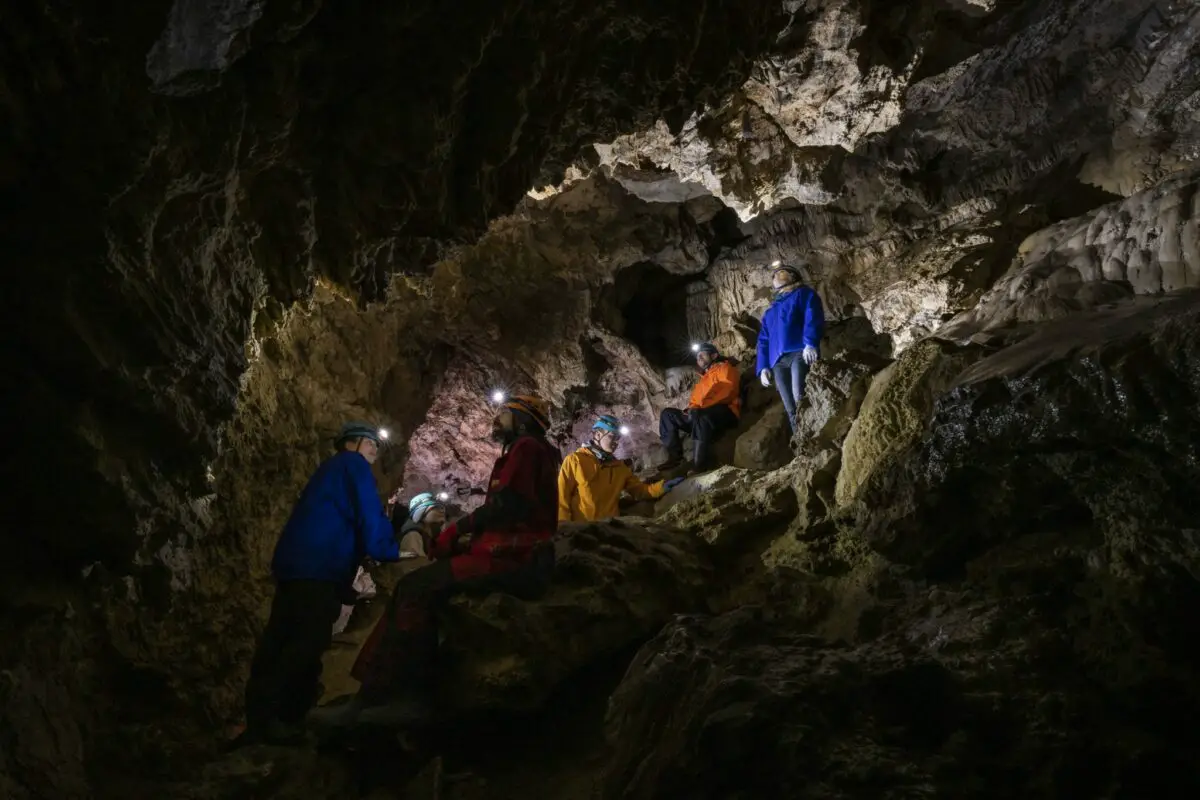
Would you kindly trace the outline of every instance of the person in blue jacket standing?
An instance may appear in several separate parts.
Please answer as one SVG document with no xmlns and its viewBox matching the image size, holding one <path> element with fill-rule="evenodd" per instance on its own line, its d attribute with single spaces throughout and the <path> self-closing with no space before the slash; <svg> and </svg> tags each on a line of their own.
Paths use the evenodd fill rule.
<svg viewBox="0 0 1200 800">
<path fill-rule="evenodd" d="M 379 562 L 399 561 L 399 546 L 378 494 L 371 466 L 376 459 L 383 435 L 379 429 L 363 423 L 346 423 L 334 443 L 338 452 L 321 464 L 306 485 L 279 538 L 271 565 L 276 588 L 268 622 L 257 648 L 245 694 L 246 729 L 236 744 L 260 742 L 287 744 L 304 742 L 304 719 L 318 698 L 322 654 L 331 644 L 332 630 L 346 596 L 353 596 L 352 584 L 359 566 L 367 556 Z"/>
<path fill-rule="evenodd" d="M 820 296 L 811 288 L 803 284 L 799 269 L 776 262 L 772 264 L 772 283 L 775 293 L 775 299 L 764 314 L 757 342 L 757 367 L 762 385 L 769 387 L 773 377 L 784 405 L 791 430 L 795 431 L 797 410 L 803 394 L 809 368 L 818 360 L 820 343 L 824 329 L 824 314 Z"/>
</svg>

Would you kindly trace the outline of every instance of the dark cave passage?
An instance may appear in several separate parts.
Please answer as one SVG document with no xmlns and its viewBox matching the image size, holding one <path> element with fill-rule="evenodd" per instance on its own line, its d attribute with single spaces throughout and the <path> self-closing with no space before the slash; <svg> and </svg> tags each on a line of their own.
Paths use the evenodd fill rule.
<svg viewBox="0 0 1200 800">
<path fill-rule="evenodd" d="M 616 333 L 633 342 L 651 365 L 661 370 L 687 363 L 690 357 L 689 343 L 688 304 L 689 287 L 698 282 L 695 276 L 673 274 L 651 262 L 642 262 L 619 271 L 612 285 L 604 288 L 600 305 L 605 311 L 606 321 Z"/>
</svg>

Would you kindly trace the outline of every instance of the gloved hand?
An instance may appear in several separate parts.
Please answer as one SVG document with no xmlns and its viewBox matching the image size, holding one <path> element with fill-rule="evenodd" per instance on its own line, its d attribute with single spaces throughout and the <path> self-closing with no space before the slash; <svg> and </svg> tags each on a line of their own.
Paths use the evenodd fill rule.
<svg viewBox="0 0 1200 800">
<path fill-rule="evenodd" d="M 818 359 L 818 353 L 815 347 L 811 346 L 805 346 L 802 352 L 802 356 L 806 364 L 811 365 L 815 363 Z"/>
<path fill-rule="evenodd" d="M 759 376 L 761 383 L 763 387 L 769 387 L 771 383 L 771 372 L 767 369 L 762 369 Z"/>
<path fill-rule="evenodd" d="M 671 479 L 664 482 L 664 494 L 671 491 L 675 487 L 681 483 L 685 479 L 682 477 L 677 477 L 672 479 Z"/>
</svg>

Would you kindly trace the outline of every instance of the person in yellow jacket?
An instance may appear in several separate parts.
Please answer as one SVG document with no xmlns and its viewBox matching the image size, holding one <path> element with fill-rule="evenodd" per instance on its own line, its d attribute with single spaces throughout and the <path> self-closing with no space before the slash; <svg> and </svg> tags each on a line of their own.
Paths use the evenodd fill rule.
<svg viewBox="0 0 1200 800">
<path fill-rule="evenodd" d="M 646 484 L 636 477 L 629 466 L 614 456 L 622 431 L 619 421 L 611 415 L 603 415 L 593 425 L 591 441 L 565 458 L 559 471 L 558 484 L 558 518 L 560 522 L 579 521 L 591 521 L 618 516 L 620 495 L 624 492 L 637 499 L 657 499 L 679 483 L 682 479 Z"/>
<path fill-rule="evenodd" d="M 709 470 L 711 443 L 719 433 L 737 426 L 740 416 L 740 373 L 733 363 L 724 358 L 713 344 L 707 343 L 692 346 L 696 352 L 696 361 L 701 377 L 692 391 L 687 409 L 666 408 L 660 416 L 660 440 L 669 457 L 659 469 L 668 470 L 679 466 L 683 459 L 681 435 L 688 432 L 693 439 L 693 464 L 696 471 Z"/>
</svg>

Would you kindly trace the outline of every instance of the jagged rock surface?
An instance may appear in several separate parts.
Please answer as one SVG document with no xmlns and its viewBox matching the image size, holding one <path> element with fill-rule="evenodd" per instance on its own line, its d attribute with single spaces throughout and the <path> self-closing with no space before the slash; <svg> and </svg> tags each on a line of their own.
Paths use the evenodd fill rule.
<svg viewBox="0 0 1200 800">
<path fill-rule="evenodd" d="M 453 707 L 462 709 L 499 708 L 535 709 L 568 676 L 606 655 L 624 649 L 651 635 L 676 614 L 707 608 L 713 568 L 701 540 L 687 532 L 652 522 L 619 519 L 604 523 L 573 523 L 563 525 L 556 546 L 557 564 L 548 594 L 536 601 L 525 602 L 506 595 L 491 595 L 481 599 L 456 599 L 445 619 L 443 652 L 450 665 L 442 688 Z"/>
<path fill-rule="evenodd" d="M 1130 195 L 1196 163 L 1200 97 L 1197 10 L 1187 3 L 1164 6 L 1144 0 L 1067 0 L 947 5 L 939 2 L 891 3 L 873 0 L 819 0 L 789 5 L 792 21 L 743 87 L 720 106 L 695 115 L 678 132 L 662 124 L 598 147 L 598 162 L 633 191 L 645 193 L 655 170 L 666 180 L 711 193 L 740 213 L 748 239 L 719 260 L 716 270 L 752 271 L 775 258 L 811 261 L 813 282 L 840 308 L 861 303 L 875 325 L 907 345 L 971 304 L 1003 269 L 1027 234 L 1116 197 Z M 736 317 L 746 306 L 735 293 L 725 294 L 729 317 Z"/>
<path fill-rule="evenodd" d="M 931 339 L 914 346 L 873 377 L 858 414 L 845 437 L 843 448 L 843 465 L 837 480 L 837 502 L 843 506 L 854 502 L 862 490 L 908 446 L 916 442 L 924 432 L 936 397 L 947 389 L 962 370 L 982 353 L 981 348 L 960 348 L 950 343 Z"/>
<path fill-rule="evenodd" d="M 982 296 L 977 306 L 949 323 L 939 335 L 963 338 L 1017 324 L 1060 318 L 1135 296 L 1154 295 L 1200 286 L 1200 172 L 1191 170 L 1128 198 L 1039 231 L 1023 242 L 1013 267 Z"/>
<path fill-rule="evenodd" d="M 765 264 L 777 256 L 799 264 L 824 297 L 832 324 L 824 363 L 866 361 L 837 352 L 835 331 L 857 329 L 855 346 L 889 358 L 971 306 L 1004 270 L 1013 270 L 972 324 L 1043 318 L 1122 298 L 1119 279 L 1141 294 L 1194 284 L 1192 253 L 1198 90 L 1196 9 L 1146 0 L 979 2 L 823 0 L 776 2 L 529 4 L 472 2 L 449 18 L 432 4 L 156 0 L 113 14 L 107 3 L 37 4 L 0 13 L 0 94 L 9 146 L 0 149 L 0 246 L 13 262 L 4 294 L 12 435 L 2 478 L 8 492 L 0 626 L 0 794 L 13 797 L 161 796 L 153 782 L 210 753 L 223 726 L 236 720 L 248 657 L 269 600 L 264 561 L 296 493 L 347 415 L 386 422 L 398 435 L 377 466 L 382 489 L 479 486 L 493 456 L 482 395 L 496 386 L 543 392 L 555 402 L 555 439 L 569 450 L 597 413 L 618 412 L 635 430 L 622 458 L 652 452 L 659 409 L 681 403 L 690 385 L 688 340 L 710 338 L 745 362 L 770 294 Z M 822 632 L 876 630 L 883 612 L 854 616 L 871 601 L 861 570 L 888 555 L 915 566 L 948 565 L 944 520 L 929 534 L 924 500 L 899 492 L 873 526 L 864 500 L 836 509 L 833 483 L 844 460 L 866 498 L 895 488 L 871 459 L 910 457 L 864 435 L 838 450 L 845 414 L 767 481 L 696 502 L 696 530 L 738 558 L 737 575 L 716 584 L 726 606 L 759 596 L 741 580 L 752 572 L 783 597 L 825 596 Z M 899 414 L 905 446 L 919 438 L 949 367 L 914 400 L 873 410 Z M 1151 470 L 1102 507 L 1107 520 L 1160 501 Z M 1055 511 L 1063 524 L 1099 514 L 1090 500 Z M 829 403 L 856 396 L 848 374 L 832 379 Z M 754 389 L 746 427 L 778 402 Z M 883 519 L 917 533 L 909 547 L 880 532 Z M 1187 598 L 1188 580 L 1164 565 L 1170 589 Z M 1027 332 L 1003 330 L 985 348 L 1016 342 Z M 980 534 L 1006 542 L 1011 519 Z M 1060 454 L 1064 471 L 1094 468 Z M 597 139 L 613 146 L 576 158 Z"/>
<path fill-rule="evenodd" d="M 1121 564 L 1129 558 L 1173 559 L 1176 546 L 1187 546 L 1199 507 L 1189 487 L 1199 478 L 1196 430 L 1200 380 L 1200 294 L 1192 290 L 1170 298 L 1129 304 L 1052 323 L 967 369 L 937 406 L 926 439 L 900 457 L 863 496 L 859 513 L 870 544 L 894 560 L 923 565 L 923 569 L 946 568 L 1001 540 L 1046 529 L 1085 527 L 1103 535 L 1105 558 Z M 950 516 L 953 526 L 935 522 Z"/>
<path fill-rule="evenodd" d="M 16 636 L 49 643 L 35 678 L 61 723 L 32 718 L 4 721 L 40 754 L 11 765 L 17 785 L 41 786 L 33 773 L 52 762 L 61 798 L 82 797 L 104 771 L 203 756 L 214 722 L 236 716 L 247 657 L 266 606 L 263 558 L 323 441 L 343 415 L 366 416 L 411 431 L 450 358 L 422 290 L 390 294 L 402 335 L 377 307 L 354 322 L 342 316 L 390 293 L 397 274 L 420 275 L 514 206 L 543 170 L 553 181 L 584 144 L 649 125 L 668 108 L 678 117 L 740 83 L 781 22 L 777 2 L 716 2 L 704 8 L 624 2 L 541 5 L 476 2 L 448 16 L 435 4 L 196 2 L 158 0 L 114 14 L 106 3 L 35 3 L 5 13 L 0 35 L 0 97 L 8 140 L 0 156 L 1 248 L 15 258 L 4 294 L 9 366 L 5 405 L 18 427 L 5 462 L 4 607 L 25 620 Z M 14 455 L 36 451 L 50 431 L 55 439 L 53 481 Z M 3 669 L 25 663 L 27 646 L 14 639 L 4 648 Z M 494 309 L 486 301 L 466 306 L 486 320 Z M 56 639 L 86 642 L 78 653 Z M 382 465 L 388 480 L 400 460 Z M 331 339 L 316 345 L 305 330 Z"/>
<path fill-rule="evenodd" d="M 844 599 L 861 594 L 855 622 L 835 637 L 817 635 L 837 608 L 785 604 L 677 620 L 644 647 L 610 701 L 607 727 L 614 754 L 606 777 L 606 797 L 782 795 L 816 797 L 1188 796 L 1200 789 L 1200 773 L 1191 754 L 1200 740 L 1189 721 L 1200 709 L 1198 627 L 1189 609 L 1200 597 L 1200 533 L 1195 529 L 1196 431 L 1200 378 L 1200 294 L 1192 292 L 1045 324 L 1025 339 L 973 364 L 938 398 L 932 425 L 899 456 L 876 453 L 882 464 L 861 505 L 860 528 L 827 533 L 849 547 L 857 539 L 909 569 L 879 569 L 861 556 L 835 594 Z"/>
</svg>

